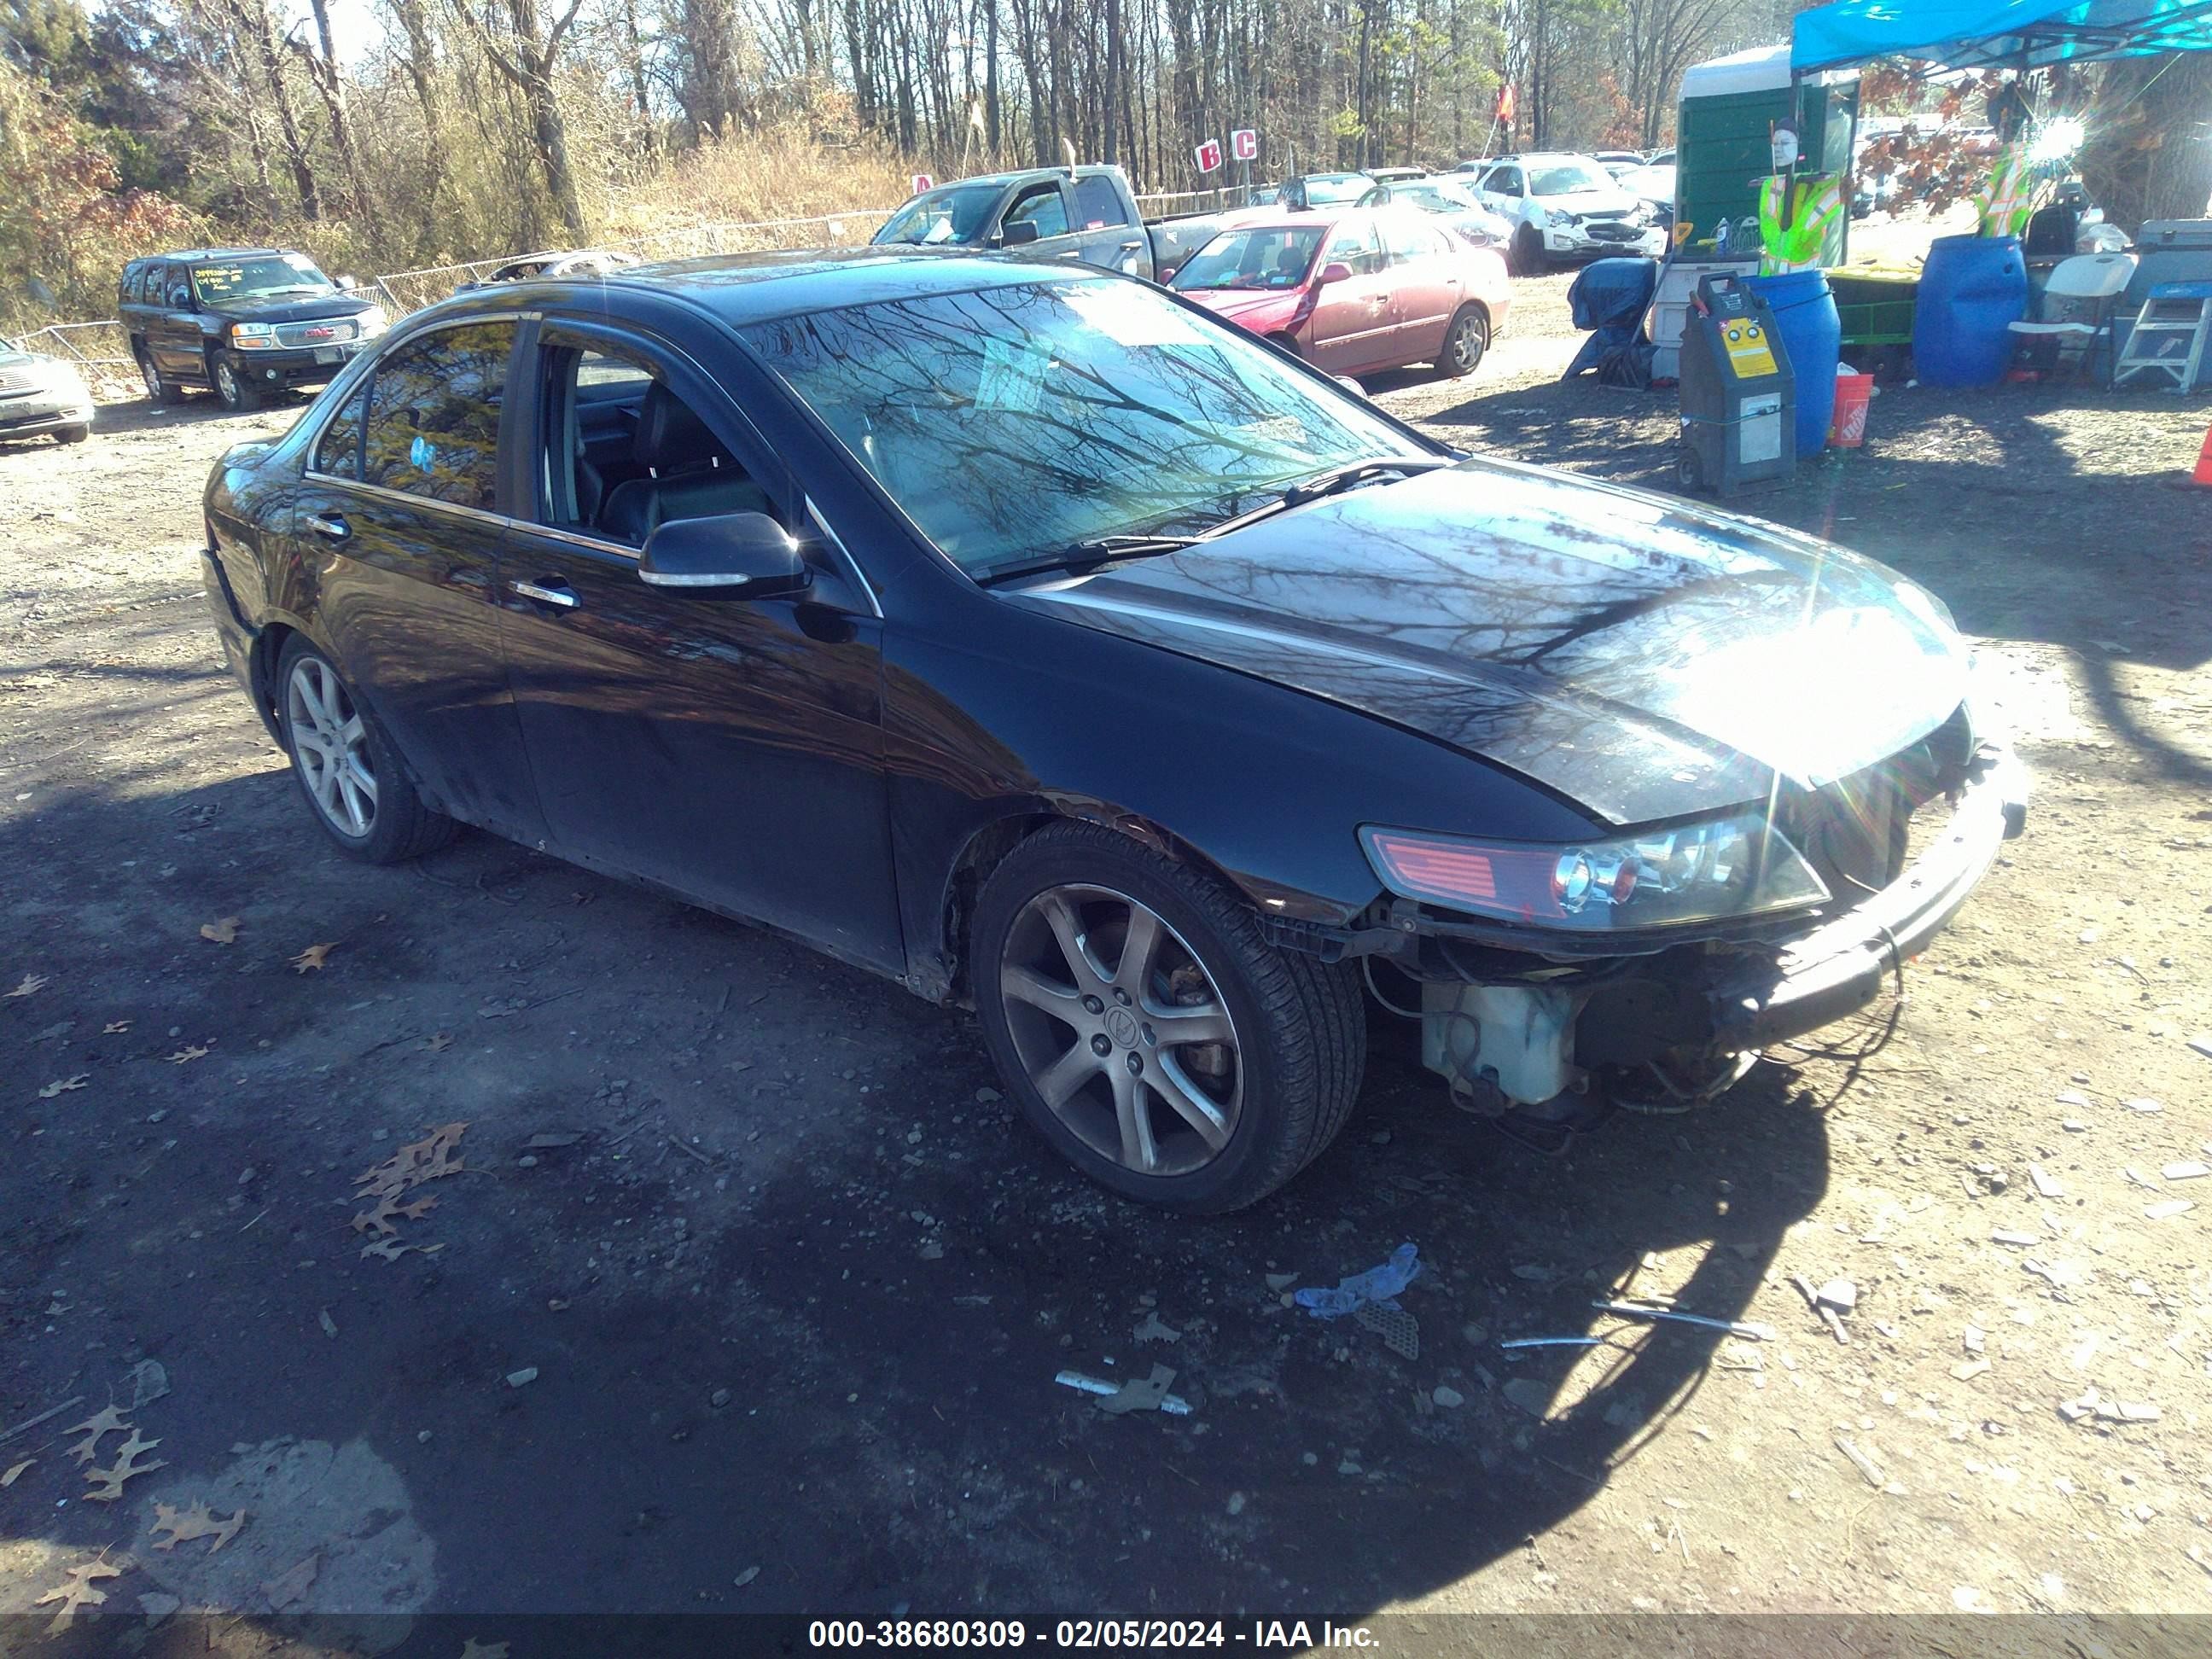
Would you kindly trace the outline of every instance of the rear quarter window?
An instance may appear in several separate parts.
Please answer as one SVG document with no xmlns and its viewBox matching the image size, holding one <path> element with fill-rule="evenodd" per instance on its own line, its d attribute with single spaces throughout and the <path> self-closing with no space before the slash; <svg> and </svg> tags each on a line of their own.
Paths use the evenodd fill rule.
<svg viewBox="0 0 2212 1659">
<path fill-rule="evenodd" d="M 1128 222 L 1127 215 L 1120 193 L 1110 179 L 1099 175 L 1091 175 L 1077 180 L 1074 191 L 1077 218 L 1083 228 L 1096 228 Z"/>
</svg>

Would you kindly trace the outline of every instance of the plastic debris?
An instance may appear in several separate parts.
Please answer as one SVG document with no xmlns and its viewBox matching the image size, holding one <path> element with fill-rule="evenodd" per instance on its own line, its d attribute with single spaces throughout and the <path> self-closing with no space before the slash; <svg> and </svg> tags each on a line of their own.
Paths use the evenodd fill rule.
<svg viewBox="0 0 2212 1659">
<path fill-rule="evenodd" d="M 1397 1248 L 1385 1262 L 1372 1269 L 1345 1278 L 1334 1288 L 1310 1287 L 1294 1292 L 1295 1302 L 1317 1318 L 1336 1318 L 1369 1305 L 1396 1309 L 1396 1297 L 1422 1272 L 1416 1245 L 1408 1242 Z"/>
<path fill-rule="evenodd" d="M 2048 1199 L 2058 1199 L 2064 1195 L 2063 1186 L 2045 1172 L 2039 1164 L 2031 1163 L 2027 1167 L 2031 1182 L 2039 1196 Z"/>
<path fill-rule="evenodd" d="M 1295 1273 L 1269 1273 L 1265 1276 L 1265 1280 L 1270 1290 L 1279 1293 L 1286 1291 L 1296 1283 L 1299 1276 Z"/>
<path fill-rule="evenodd" d="M 1954 1379 L 1962 1382 L 1969 1381 L 1991 1370 L 1991 1363 L 1985 1356 L 1965 1361 L 1951 1368 L 1951 1374 Z"/>
<path fill-rule="evenodd" d="M 1055 1375 L 1056 1384 L 1101 1397 L 1103 1409 L 1119 1414 L 1138 1409 L 1156 1409 L 1171 1415 L 1189 1415 L 1193 1410 L 1188 1401 L 1164 1391 L 1176 1373 L 1166 1367 L 1155 1366 L 1151 1377 L 1120 1382 L 1090 1376 L 1067 1369 Z M 1164 1376 L 1159 1382 L 1158 1397 L 1150 1397 L 1154 1382 Z M 1127 1397 L 1127 1403 L 1114 1403 Z"/>
<path fill-rule="evenodd" d="M 1887 1485 L 1887 1478 L 1879 1466 L 1847 1436 L 1838 1434 L 1833 1437 L 1834 1443 L 1859 1472 L 1869 1486 L 1879 1491 Z"/>
<path fill-rule="evenodd" d="M 1356 1322 L 1379 1335 L 1389 1350 L 1409 1360 L 1418 1360 L 1420 1351 L 1419 1328 L 1416 1316 L 1394 1304 L 1360 1306 L 1352 1311 Z"/>
<path fill-rule="evenodd" d="M 2162 1113 L 2165 1109 L 2163 1103 L 2153 1097 L 2131 1097 L 2124 1103 L 2127 1109 L 2142 1114 L 2153 1114 Z"/>
<path fill-rule="evenodd" d="M 1539 1336 L 1500 1340 L 1498 1346 L 1503 1349 L 1525 1349 L 1548 1346 L 1593 1346 L 1603 1345 L 1603 1339 L 1587 1335 L 1564 1335 L 1560 1336 Z"/>
<path fill-rule="evenodd" d="M 1773 1327 L 1762 1322 L 1723 1320 L 1687 1313 L 1604 1300 L 1593 1301 L 1592 1308 L 1628 1317 L 1686 1323 L 1723 1331 L 1750 1340 L 1771 1341 L 1777 1337 Z"/>
<path fill-rule="evenodd" d="M 2164 1178 L 2169 1181 L 2179 1181 L 2202 1178 L 2212 1175 L 2212 1165 L 2200 1161 L 2191 1160 L 2171 1163 L 2164 1165 L 2161 1173 Z"/>
<path fill-rule="evenodd" d="M 1165 1324 L 1155 1310 L 1147 1312 L 1146 1318 L 1133 1331 L 1133 1340 L 1139 1344 L 1158 1340 L 1171 1343 L 1181 1340 L 1182 1332 Z"/>
<path fill-rule="evenodd" d="M 2171 1218 L 2191 1212 L 2196 1206 L 2194 1201 L 2187 1199 L 2170 1199 L 2145 1206 L 2143 1212 L 2145 1218 L 2154 1220 Z"/>
<path fill-rule="evenodd" d="M 2044 1241 L 2037 1235 L 2012 1230 L 1998 1230 L 1990 1235 L 1991 1242 L 2010 1246 L 2021 1247 L 2033 1246 Z"/>
<path fill-rule="evenodd" d="M 539 1375 L 538 1367 L 530 1366 L 507 1374 L 504 1380 L 509 1389 L 520 1389 L 534 1382 Z"/>
<path fill-rule="evenodd" d="M 1855 1308 L 1857 1293 L 1856 1284 L 1849 1279 L 1832 1278 L 1820 1286 L 1816 1297 L 1817 1302 L 1835 1309 L 1838 1312 L 1850 1312 Z"/>
</svg>

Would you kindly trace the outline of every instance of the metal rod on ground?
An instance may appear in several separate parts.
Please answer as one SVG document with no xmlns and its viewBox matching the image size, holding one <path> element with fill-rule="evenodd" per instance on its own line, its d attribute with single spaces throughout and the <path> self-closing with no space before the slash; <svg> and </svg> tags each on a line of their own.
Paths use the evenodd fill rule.
<svg viewBox="0 0 2212 1659">
<path fill-rule="evenodd" d="M 1690 1314 L 1644 1307 L 1601 1299 L 1591 1304 L 1592 1308 L 1628 1317 L 1687 1323 L 1723 1331 L 1749 1340 L 1765 1341 L 1776 1340 L 1773 1327 L 1760 1322 L 1721 1320 Z"/>
</svg>

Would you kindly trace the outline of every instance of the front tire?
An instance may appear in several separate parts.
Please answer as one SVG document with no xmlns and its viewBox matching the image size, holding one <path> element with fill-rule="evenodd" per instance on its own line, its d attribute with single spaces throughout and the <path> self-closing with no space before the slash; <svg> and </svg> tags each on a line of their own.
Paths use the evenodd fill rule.
<svg viewBox="0 0 2212 1659">
<path fill-rule="evenodd" d="M 57 428 L 53 434 L 58 444 L 70 445 L 82 443 L 89 438 L 91 429 L 88 424 L 78 424 Z"/>
<path fill-rule="evenodd" d="M 1540 276 L 1547 273 L 1547 261 L 1542 235 L 1532 227 L 1523 223 L 1516 233 L 1512 246 L 1512 265 L 1514 273 L 1527 276 Z"/>
<path fill-rule="evenodd" d="M 240 369 L 236 361 L 230 354 L 219 352 L 213 356 L 210 366 L 211 382 L 222 407 L 232 412 L 246 412 L 258 408 L 261 400 L 258 390 Z"/>
<path fill-rule="evenodd" d="M 386 738 L 327 658 L 297 634 L 287 644 L 279 661 L 277 678 L 280 729 L 295 780 L 316 823 L 343 854 L 364 862 L 380 864 L 404 861 L 447 843 L 458 829 L 453 821 L 423 805 Z"/>
<path fill-rule="evenodd" d="M 1434 368 L 1442 378 L 1462 378 L 1472 374 L 1480 365 L 1490 344 L 1490 330 L 1487 316 L 1480 306 L 1469 305 L 1462 307 L 1453 318 Z"/>
<path fill-rule="evenodd" d="M 993 872 L 977 900 L 969 965 L 987 1044 L 1010 1093 L 1042 1136 L 1091 1178 L 1125 1196 L 1184 1213 L 1219 1213 L 1250 1206 L 1284 1186 L 1338 1135 L 1356 1102 L 1366 1054 L 1362 993 L 1349 969 L 1272 946 L 1249 908 L 1212 878 L 1095 825 L 1064 822 L 1026 840 Z"/>
</svg>

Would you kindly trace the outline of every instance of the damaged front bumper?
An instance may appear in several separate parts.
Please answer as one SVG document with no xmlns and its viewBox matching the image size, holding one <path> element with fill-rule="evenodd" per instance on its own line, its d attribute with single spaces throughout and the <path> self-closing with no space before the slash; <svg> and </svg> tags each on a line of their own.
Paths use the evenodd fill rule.
<svg viewBox="0 0 2212 1659">
<path fill-rule="evenodd" d="M 1502 950 L 1497 928 L 1398 900 L 1389 918 L 1397 948 L 1377 951 L 1420 982 L 1424 1064 L 1466 1095 L 1503 1112 L 1589 1094 L 1595 1079 L 1652 1072 L 1677 1100 L 1715 1093 L 1742 1073 L 1739 1058 L 1837 1021 L 1877 1000 L 1905 961 L 1919 954 L 1955 915 L 1995 861 L 2004 842 L 2023 830 L 2028 789 L 2024 769 L 2002 744 L 1983 743 L 1965 767 L 1948 821 L 1926 851 L 1886 886 L 1803 930 L 1747 939 L 1683 942 L 1633 955 L 1543 957 L 1533 967 L 1527 950 Z"/>
</svg>

